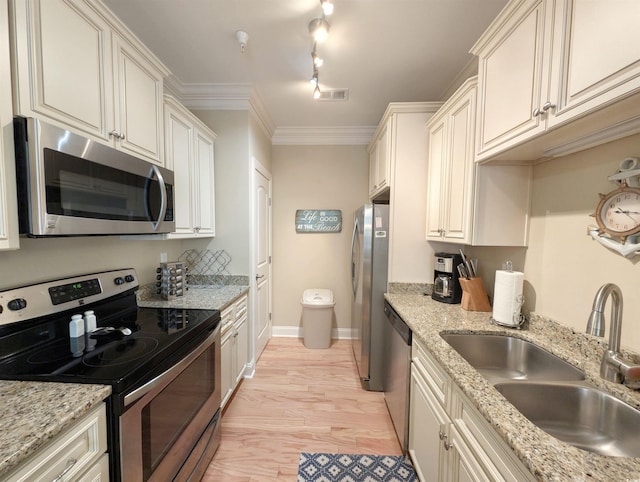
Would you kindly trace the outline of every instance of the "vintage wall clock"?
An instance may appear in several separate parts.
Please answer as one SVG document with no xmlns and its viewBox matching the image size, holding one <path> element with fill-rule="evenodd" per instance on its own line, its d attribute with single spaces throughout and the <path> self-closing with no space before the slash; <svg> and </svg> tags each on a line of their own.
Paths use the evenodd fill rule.
<svg viewBox="0 0 640 482">
<path fill-rule="evenodd" d="M 618 238 L 621 243 L 625 243 L 627 237 L 640 233 L 640 188 L 630 187 L 624 183 L 617 189 L 612 191 L 607 194 L 600 194 L 600 201 L 597 206 L 594 214 L 599 230 L 599 234 L 605 233 L 614 238 Z"/>
</svg>

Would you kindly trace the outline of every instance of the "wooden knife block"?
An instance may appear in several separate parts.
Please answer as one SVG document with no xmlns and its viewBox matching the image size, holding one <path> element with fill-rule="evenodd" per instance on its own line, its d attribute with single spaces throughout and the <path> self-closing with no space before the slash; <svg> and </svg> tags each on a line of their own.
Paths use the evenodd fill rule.
<svg viewBox="0 0 640 482">
<path fill-rule="evenodd" d="M 458 278 L 463 292 L 461 302 L 462 308 L 468 311 L 491 312 L 492 310 L 488 295 L 483 284 L 482 277 L 470 278 L 472 279 Z"/>
</svg>

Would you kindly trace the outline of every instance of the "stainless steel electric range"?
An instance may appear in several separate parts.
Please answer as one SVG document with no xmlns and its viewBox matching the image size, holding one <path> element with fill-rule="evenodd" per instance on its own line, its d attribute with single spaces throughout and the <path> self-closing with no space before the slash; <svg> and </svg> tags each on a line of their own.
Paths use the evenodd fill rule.
<svg viewBox="0 0 640 482">
<path fill-rule="evenodd" d="M 113 393 L 107 401 L 110 472 L 112 481 L 183 480 L 199 480 L 220 443 L 218 426 L 221 399 L 220 376 L 220 314 L 218 310 L 198 310 L 138 308 L 135 293 L 139 285 L 134 269 L 124 269 L 79 276 L 22 287 L 0 292 L 0 379 L 100 384 L 110 385 Z M 96 319 L 95 330 L 92 322 L 91 310 Z"/>
</svg>

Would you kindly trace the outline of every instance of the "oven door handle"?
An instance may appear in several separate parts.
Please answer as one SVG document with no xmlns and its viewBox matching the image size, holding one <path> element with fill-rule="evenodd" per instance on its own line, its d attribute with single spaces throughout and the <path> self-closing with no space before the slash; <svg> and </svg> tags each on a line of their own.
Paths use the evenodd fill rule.
<svg viewBox="0 0 640 482">
<path fill-rule="evenodd" d="M 220 332 L 220 325 L 218 325 L 210 336 L 192 352 L 168 370 L 159 375 L 140 387 L 128 394 L 124 398 L 124 406 L 127 407 L 135 402 L 157 387 L 162 386 L 172 380 L 181 372 L 186 368 L 199 356 L 211 346 Z"/>
</svg>

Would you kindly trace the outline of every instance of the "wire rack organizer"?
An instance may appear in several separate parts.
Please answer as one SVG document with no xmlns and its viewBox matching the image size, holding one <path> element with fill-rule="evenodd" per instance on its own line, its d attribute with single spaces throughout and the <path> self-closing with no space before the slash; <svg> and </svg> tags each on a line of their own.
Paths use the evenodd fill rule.
<svg viewBox="0 0 640 482">
<path fill-rule="evenodd" d="M 180 255 L 179 260 L 185 263 L 187 270 L 187 283 L 196 284 L 205 277 L 218 281 L 218 284 L 224 284 L 224 277 L 231 276 L 227 268 L 232 260 L 228 253 L 223 250 L 214 251 L 210 250 L 198 251 L 200 250 L 187 250 Z"/>
</svg>

